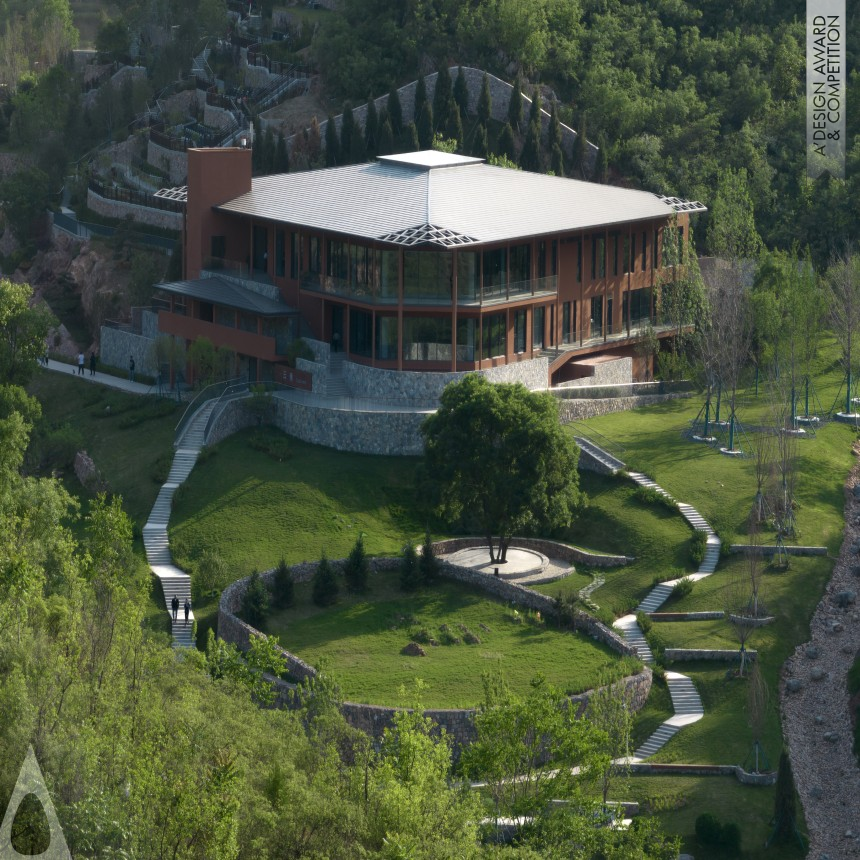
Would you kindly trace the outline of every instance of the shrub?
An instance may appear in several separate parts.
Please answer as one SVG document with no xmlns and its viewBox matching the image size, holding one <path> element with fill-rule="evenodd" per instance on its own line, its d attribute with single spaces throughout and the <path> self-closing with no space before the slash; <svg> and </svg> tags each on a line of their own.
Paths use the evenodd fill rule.
<svg viewBox="0 0 860 860">
<path fill-rule="evenodd" d="M 159 485 L 166 482 L 173 462 L 173 451 L 161 453 L 153 465 L 151 474 L 154 482 Z"/>
<path fill-rule="evenodd" d="M 644 635 L 648 635 L 651 631 L 653 622 L 649 615 L 639 610 L 636 614 L 636 619 L 638 624 Z"/>
<path fill-rule="evenodd" d="M 696 818 L 695 825 L 695 831 L 697 839 L 702 845 L 718 845 L 722 831 L 722 826 L 718 818 L 711 813 L 703 813 Z"/>
<path fill-rule="evenodd" d="M 655 505 L 663 507 L 670 511 L 677 512 L 677 504 L 672 500 L 663 494 L 652 488 L 646 487 L 639 487 L 634 493 L 634 498 L 642 504 Z"/>
<path fill-rule="evenodd" d="M 286 608 L 292 606 L 294 601 L 294 581 L 291 570 L 282 557 L 276 569 L 273 580 L 273 602 L 277 608 Z"/>
<path fill-rule="evenodd" d="M 739 826 L 734 822 L 726 822 L 723 826 L 720 841 L 720 845 L 726 853 L 733 857 L 740 857 L 741 849 L 741 832 Z"/>
<path fill-rule="evenodd" d="M 682 577 L 674 586 L 669 596 L 670 598 L 676 600 L 684 597 L 688 595 L 693 591 L 694 581 L 687 577 Z"/>
<path fill-rule="evenodd" d="M 253 433 L 249 439 L 249 445 L 252 449 L 263 452 L 278 462 L 282 462 L 290 457 L 291 453 L 289 440 L 286 435 L 282 434 L 277 431 L 271 431 L 267 432 L 258 430 Z"/>
<path fill-rule="evenodd" d="M 355 593 L 362 593 L 366 591 L 370 569 L 369 562 L 363 545 L 363 536 L 360 533 L 344 565 L 344 574 L 348 589 Z"/>
<path fill-rule="evenodd" d="M 696 566 L 699 566 L 704 560 L 707 544 L 707 535 L 704 531 L 696 530 L 690 540 L 690 555 L 691 559 Z"/>
<path fill-rule="evenodd" d="M 409 592 L 417 590 L 420 585 L 420 574 L 417 556 L 414 544 L 410 541 L 403 550 L 400 566 L 400 586 L 401 590 Z"/>
<path fill-rule="evenodd" d="M 288 345 L 285 357 L 287 362 L 291 367 L 295 367 L 298 358 L 302 358 L 311 361 L 315 360 L 315 356 L 309 345 L 301 338 L 297 338 Z"/>
<path fill-rule="evenodd" d="M 435 578 L 438 572 L 439 563 L 434 550 L 431 536 L 427 529 L 421 549 L 421 554 L 419 562 L 420 578 L 422 584 L 429 585 Z"/>
<path fill-rule="evenodd" d="M 60 470 L 69 468 L 73 465 L 77 451 L 81 450 L 84 446 L 83 438 L 80 432 L 74 427 L 67 423 L 59 427 L 48 430 L 42 435 L 34 435 L 34 439 L 31 444 L 32 458 L 36 463 L 37 468 Z"/>
<path fill-rule="evenodd" d="M 254 570 L 251 575 L 241 602 L 241 613 L 245 621 L 257 629 L 261 629 L 269 609 L 269 596 L 268 591 L 258 572 Z"/>
<path fill-rule="evenodd" d="M 312 599 L 315 605 L 322 607 L 330 606 L 336 603 L 339 595 L 339 587 L 335 573 L 324 552 L 312 579 Z"/>
<path fill-rule="evenodd" d="M 206 549 L 202 553 L 194 568 L 192 579 L 192 585 L 196 599 L 215 591 L 221 591 L 229 582 L 229 571 L 226 563 L 216 550 Z"/>
</svg>

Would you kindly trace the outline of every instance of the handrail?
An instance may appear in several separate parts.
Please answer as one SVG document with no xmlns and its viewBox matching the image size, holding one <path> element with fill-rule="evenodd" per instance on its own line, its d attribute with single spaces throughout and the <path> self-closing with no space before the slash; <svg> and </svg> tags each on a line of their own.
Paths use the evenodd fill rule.
<svg viewBox="0 0 860 860">
<path fill-rule="evenodd" d="M 620 454 L 624 454 L 626 450 L 623 445 L 607 437 L 590 427 L 585 427 L 578 422 L 569 422 L 576 433 L 585 439 L 597 443 L 594 438 L 596 436 L 600 447 L 617 457 Z"/>
<path fill-rule="evenodd" d="M 179 439 L 182 433 L 189 422 L 198 409 L 206 402 L 220 395 L 224 388 L 232 384 L 239 382 L 241 378 L 235 378 L 230 380 L 213 383 L 202 389 L 191 401 L 177 424 L 175 428 L 175 440 Z M 213 389 L 219 389 L 217 392 Z"/>
</svg>

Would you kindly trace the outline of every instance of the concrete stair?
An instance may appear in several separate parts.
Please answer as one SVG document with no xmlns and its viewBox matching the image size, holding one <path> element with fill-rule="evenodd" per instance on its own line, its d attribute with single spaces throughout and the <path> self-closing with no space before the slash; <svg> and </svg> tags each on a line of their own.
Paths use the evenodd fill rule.
<svg viewBox="0 0 860 860">
<path fill-rule="evenodd" d="M 615 474 L 619 471 L 625 468 L 625 464 L 618 458 L 603 449 L 587 438 L 579 436 L 575 436 L 575 441 L 582 451 L 608 469 L 611 474 Z"/>
<path fill-rule="evenodd" d="M 346 383 L 343 373 L 343 366 L 346 359 L 345 353 L 330 353 L 329 360 L 329 372 L 326 384 L 326 394 L 331 397 L 351 397 L 351 392 Z"/>
<path fill-rule="evenodd" d="M 669 597 L 674 587 L 674 581 L 657 584 L 636 608 L 636 612 L 655 612 Z"/>
<path fill-rule="evenodd" d="M 667 723 L 663 723 L 658 728 L 633 754 L 634 760 L 642 760 L 649 757 L 655 753 L 667 743 L 680 729 L 680 727 L 672 726 Z"/>
<path fill-rule="evenodd" d="M 654 663 L 654 657 L 642 631 L 637 622 L 635 615 L 628 615 L 618 619 L 613 623 L 613 627 L 620 632 L 626 643 L 635 648 L 640 659 L 645 663 L 650 665 Z"/>
</svg>

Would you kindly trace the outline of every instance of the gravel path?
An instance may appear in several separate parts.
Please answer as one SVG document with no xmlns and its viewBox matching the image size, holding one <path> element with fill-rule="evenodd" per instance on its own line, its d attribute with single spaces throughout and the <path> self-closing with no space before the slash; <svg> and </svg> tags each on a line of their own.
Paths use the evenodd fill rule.
<svg viewBox="0 0 860 860">
<path fill-rule="evenodd" d="M 780 693 L 785 738 L 810 837 L 809 860 L 835 860 L 860 856 L 860 769 L 852 751 L 852 735 L 846 683 L 847 672 L 860 649 L 860 465 L 855 465 L 845 484 L 845 531 L 843 544 L 830 581 L 811 621 L 811 641 L 798 647 L 784 665 Z M 860 454 L 860 447 L 855 446 L 855 454 Z"/>
</svg>

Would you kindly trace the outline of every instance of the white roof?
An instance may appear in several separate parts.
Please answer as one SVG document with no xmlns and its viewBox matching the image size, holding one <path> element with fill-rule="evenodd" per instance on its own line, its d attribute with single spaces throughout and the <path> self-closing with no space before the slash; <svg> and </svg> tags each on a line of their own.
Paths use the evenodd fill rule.
<svg viewBox="0 0 860 860">
<path fill-rule="evenodd" d="M 486 165 L 479 159 L 429 151 L 382 158 L 374 163 L 254 178 L 251 191 L 215 208 L 224 211 L 282 223 L 402 245 L 428 244 L 442 246 L 498 242 L 667 217 L 677 210 L 676 198 L 664 198 L 652 193 Z"/>
</svg>

